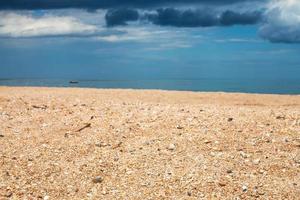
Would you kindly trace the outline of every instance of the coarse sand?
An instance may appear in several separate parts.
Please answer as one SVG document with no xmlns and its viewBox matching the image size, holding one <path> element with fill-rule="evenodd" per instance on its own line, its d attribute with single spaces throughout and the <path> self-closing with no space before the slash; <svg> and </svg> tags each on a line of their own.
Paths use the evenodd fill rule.
<svg viewBox="0 0 300 200">
<path fill-rule="evenodd" d="M 187 92 L 144 90 L 79 89 L 69 88 L 0 87 L 0 199 L 68 199 L 72 200 L 81 199 L 300 199 L 300 96 Z"/>
</svg>

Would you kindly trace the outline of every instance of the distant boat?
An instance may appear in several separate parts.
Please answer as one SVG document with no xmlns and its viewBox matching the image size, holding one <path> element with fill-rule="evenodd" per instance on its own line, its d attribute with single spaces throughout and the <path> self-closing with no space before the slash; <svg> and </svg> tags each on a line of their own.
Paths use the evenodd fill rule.
<svg viewBox="0 0 300 200">
<path fill-rule="evenodd" d="M 69 81 L 70 84 L 78 84 L 80 82 L 76 81 Z"/>
</svg>

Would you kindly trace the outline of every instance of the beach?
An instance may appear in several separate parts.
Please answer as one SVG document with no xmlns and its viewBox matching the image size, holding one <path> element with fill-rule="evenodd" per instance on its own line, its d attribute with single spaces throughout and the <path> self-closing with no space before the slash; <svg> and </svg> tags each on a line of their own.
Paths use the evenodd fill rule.
<svg viewBox="0 0 300 200">
<path fill-rule="evenodd" d="M 300 194 L 300 95 L 272 95 L 254 94 L 185 92 L 150 90 L 86 89 L 70 88 L 17 87 L 0 87 L 0 199 L 155 199 L 298 199 Z"/>
</svg>

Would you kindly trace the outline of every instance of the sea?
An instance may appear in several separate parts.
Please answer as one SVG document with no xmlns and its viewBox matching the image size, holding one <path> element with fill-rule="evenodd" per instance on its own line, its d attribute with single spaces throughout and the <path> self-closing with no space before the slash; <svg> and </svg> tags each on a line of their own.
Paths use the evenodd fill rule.
<svg viewBox="0 0 300 200">
<path fill-rule="evenodd" d="M 74 80 L 66 79 L 0 79 L 0 86 L 24 86 L 47 87 L 68 87 L 91 88 L 120 89 L 154 89 L 165 90 L 188 91 L 211 92 L 230 92 L 247 93 L 270 94 L 281 94 L 300 95 L 300 79 L 286 79 L 288 80 L 280 79 L 215 79 L 209 78 L 207 79 L 174 79 L 166 80 L 162 79 L 144 80 L 133 79 L 129 80 L 84 80 L 78 79 Z"/>
</svg>

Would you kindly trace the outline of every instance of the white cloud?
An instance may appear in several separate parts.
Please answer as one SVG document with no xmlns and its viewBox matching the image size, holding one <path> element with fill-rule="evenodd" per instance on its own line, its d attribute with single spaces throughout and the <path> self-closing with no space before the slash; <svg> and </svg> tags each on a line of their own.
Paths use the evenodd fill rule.
<svg viewBox="0 0 300 200">
<path fill-rule="evenodd" d="M 130 26 L 114 28 L 110 29 L 110 34 L 104 36 L 100 34 L 100 35 L 94 38 L 97 40 L 109 42 L 116 42 L 137 41 L 147 43 L 159 42 L 164 43 L 169 42 L 173 40 L 177 40 L 187 39 L 184 31 L 167 30 L 166 28 L 158 27 L 149 25 L 144 27 L 136 26 Z"/>
<path fill-rule="evenodd" d="M 29 14 L 23 14 L 2 12 L 0 15 L 0 37 L 33 37 L 56 36 L 64 36 L 68 35 L 73 36 L 85 36 L 92 35 L 96 34 L 99 30 L 97 26 L 81 22 L 81 21 L 74 17 L 68 16 L 54 16 L 50 14 L 39 17 L 35 17 Z"/>
<path fill-rule="evenodd" d="M 264 38 L 273 42 L 300 43 L 300 0 L 272 0 L 268 6 L 268 9 L 266 13 L 266 22 L 260 29 L 260 35 Z"/>
<path fill-rule="evenodd" d="M 262 41 L 255 39 L 239 38 L 230 38 L 228 39 L 218 39 L 214 40 L 215 42 L 220 43 L 258 43 Z"/>
<path fill-rule="evenodd" d="M 118 32 L 118 34 L 113 34 L 102 36 L 97 36 L 95 39 L 97 40 L 109 42 L 114 42 L 133 41 L 145 41 L 153 37 L 157 33 L 155 32 L 150 32 L 147 28 L 135 27 L 126 27 L 122 28 L 115 28 L 111 30 L 115 30 L 113 31 Z"/>
</svg>

